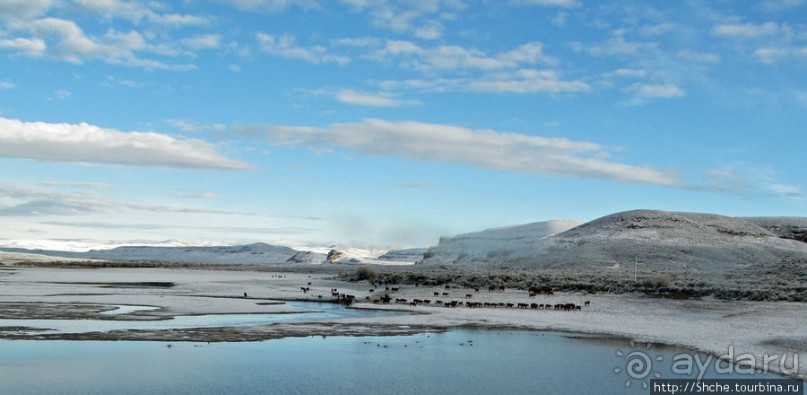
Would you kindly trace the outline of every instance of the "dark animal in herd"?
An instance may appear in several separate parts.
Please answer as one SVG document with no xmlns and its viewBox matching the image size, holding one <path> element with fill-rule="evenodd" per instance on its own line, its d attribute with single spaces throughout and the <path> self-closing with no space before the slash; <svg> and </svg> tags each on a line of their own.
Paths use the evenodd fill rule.
<svg viewBox="0 0 807 395">
<path fill-rule="evenodd" d="M 543 304 L 533 303 L 502 303 L 474 302 L 468 301 L 464 305 L 471 308 L 489 307 L 512 308 L 516 307 L 521 309 L 575 311 L 581 310 L 582 306 L 571 303 Z M 331 288 L 331 295 L 342 303 L 349 305 L 355 302 L 355 296 L 338 292 L 337 288 Z M 406 299 L 400 298 L 396 298 L 394 302 L 402 304 L 408 304 L 412 306 L 423 305 L 429 305 L 433 302 L 428 299 L 414 299 L 410 302 Z M 552 290 L 548 288 L 543 288 L 531 287 L 528 294 L 530 298 L 535 298 L 539 293 L 550 295 L 554 294 Z M 439 300 L 434 302 L 435 305 L 449 307 L 454 307 L 463 306 L 463 301 L 448 301 L 444 302 Z M 390 303 L 392 299 L 388 294 L 377 299 L 371 300 L 375 303 L 381 303 L 386 304 Z M 488 291 L 505 291 L 505 286 L 489 286 Z M 438 298 L 441 295 L 445 297 L 449 297 L 449 292 L 434 292 L 433 295 Z M 400 287 L 386 287 L 387 292 L 400 292 Z M 302 293 L 309 293 L 310 287 L 301 287 Z M 464 295 L 467 300 L 473 298 L 473 294 L 468 293 Z M 583 306 L 590 306 L 591 300 L 584 301 Z M 366 296 L 364 301 L 371 301 L 370 296 Z M 450 289 L 451 285 L 446 285 L 444 289 Z M 375 289 L 370 289 L 368 293 L 373 293 Z M 479 292 L 479 288 L 474 288 L 475 292 Z M 244 297 L 247 298 L 247 293 L 244 293 Z M 464 288 L 470 288 L 469 285 Z M 308 285 L 312 285 L 309 281 Z"/>
</svg>

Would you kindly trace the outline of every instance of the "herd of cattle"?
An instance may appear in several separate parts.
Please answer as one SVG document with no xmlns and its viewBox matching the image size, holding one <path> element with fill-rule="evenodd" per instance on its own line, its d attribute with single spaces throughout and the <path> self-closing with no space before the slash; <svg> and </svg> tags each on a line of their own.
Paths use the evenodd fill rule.
<svg viewBox="0 0 807 395">
<path fill-rule="evenodd" d="M 463 300 L 458 300 L 442 301 L 444 300 L 393 298 L 390 293 L 394 294 L 400 292 L 400 287 L 386 287 L 383 296 L 374 297 L 366 296 L 364 301 L 377 304 L 388 304 L 393 303 L 407 305 L 414 307 L 419 306 L 432 306 L 452 308 L 460 307 L 477 308 L 508 308 L 542 310 L 577 311 L 581 310 L 583 306 L 589 306 L 591 301 L 585 301 L 582 306 L 574 303 L 534 303 L 480 302 L 472 301 L 474 293 L 466 293 Z M 335 287 L 330 290 L 332 299 L 349 306 L 357 301 L 356 296 L 339 292 Z M 529 298 L 534 298 L 539 293 L 552 295 L 552 290 L 529 288 L 528 293 Z M 450 292 L 433 292 L 434 297 L 450 298 Z M 487 289 L 492 292 L 505 292 L 505 287 L 491 287 Z M 308 283 L 309 287 L 300 287 L 303 293 L 309 293 L 311 283 Z M 369 289 L 368 294 L 375 294 L 375 289 Z M 476 293 L 480 292 L 480 288 L 473 288 Z M 452 287 L 446 286 L 447 291 Z"/>
</svg>

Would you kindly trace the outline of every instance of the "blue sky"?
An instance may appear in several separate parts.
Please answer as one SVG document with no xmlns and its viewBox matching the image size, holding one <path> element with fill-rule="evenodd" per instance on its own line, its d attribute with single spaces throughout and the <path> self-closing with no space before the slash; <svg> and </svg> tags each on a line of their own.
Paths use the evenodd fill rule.
<svg viewBox="0 0 807 395">
<path fill-rule="evenodd" d="M 549 219 L 589 220 L 618 211 L 641 208 L 718 213 L 733 216 L 807 216 L 804 151 L 807 146 L 807 0 L 645 2 L 641 1 L 529 0 L 476 1 L 450 0 L 236 0 L 136 1 L 114 0 L 0 0 L 0 239 L 107 240 L 178 240 L 229 243 L 260 241 L 290 244 L 352 244 L 396 247 L 435 245 L 439 236 Z"/>
</svg>

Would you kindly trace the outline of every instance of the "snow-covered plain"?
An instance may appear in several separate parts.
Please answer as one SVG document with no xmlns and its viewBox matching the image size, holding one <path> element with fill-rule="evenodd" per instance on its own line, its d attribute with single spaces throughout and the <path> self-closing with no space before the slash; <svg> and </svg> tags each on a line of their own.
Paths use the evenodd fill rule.
<svg viewBox="0 0 807 395">
<path fill-rule="evenodd" d="M 367 318 L 348 318 L 308 323 L 290 323 L 218 330 L 137 332 L 93 335 L 101 339 L 156 339 L 172 341 L 251 340 L 288 336 L 406 333 L 447 329 L 463 326 L 571 331 L 625 337 L 625 348 L 630 340 L 673 344 L 710 353 L 716 356 L 752 354 L 760 364 L 765 356 L 786 357 L 786 368 L 792 367 L 794 355 L 798 357 L 797 375 L 807 378 L 807 303 L 656 299 L 627 294 L 623 295 L 560 293 L 529 298 L 526 291 L 511 289 L 501 292 L 474 291 L 454 288 L 401 286 L 400 292 L 393 294 L 396 298 L 433 298 L 433 292 L 448 292 L 450 296 L 437 298 L 444 300 L 469 300 L 494 303 L 582 303 L 588 300 L 591 305 L 576 312 L 504 308 L 455 308 L 412 306 L 405 304 L 379 305 L 361 302 L 355 307 L 409 310 L 420 314 Z M 87 305 L 105 304 L 108 310 L 117 305 L 156 306 L 161 310 L 137 312 L 130 318 L 195 314 L 284 312 L 289 310 L 271 300 L 305 299 L 315 301 L 330 298 L 331 288 L 354 295 L 362 302 L 366 296 L 373 297 L 366 282 L 349 283 L 335 280 L 330 275 L 305 273 L 162 269 L 72 269 L 5 267 L 0 272 L 0 313 L 23 319 L 13 307 L 46 304 L 61 304 L 77 308 Z M 109 288 L 102 285 L 115 282 L 174 282 L 176 286 L 169 288 Z M 0 330 L 0 337 L 14 338 L 14 330 Z M 780 371 L 779 358 L 768 367 L 773 371 Z M 310 283 L 310 292 L 303 294 L 299 288 Z M 60 307 L 60 312 L 70 311 L 71 307 Z M 465 294 L 470 292 L 472 299 L 466 299 Z"/>
</svg>

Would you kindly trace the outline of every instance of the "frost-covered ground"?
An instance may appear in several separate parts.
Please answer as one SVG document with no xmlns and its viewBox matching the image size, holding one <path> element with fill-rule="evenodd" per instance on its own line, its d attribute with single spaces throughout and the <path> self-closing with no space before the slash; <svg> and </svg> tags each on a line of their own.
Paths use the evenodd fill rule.
<svg viewBox="0 0 807 395">
<path fill-rule="evenodd" d="M 636 340 L 674 344 L 723 356 L 733 349 L 734 355 L 753 354 L 760 363 L 764 355 L 788 356 L 787 368 L 791 366 L 793 356 L 798 355 L 800 376 L 807 376 L 807 303 L 656 299 L 629 294 L 615 295 L 609 294 L 558 293 L 530 298 L 526 290 L 509 289 L 503 292 L 475 291 L 471 289 L 398 285 L 402 290 L 390 294 L 393 298 L 468 301 L 495 303 L 582 303 L 588 300 L 591 305 L 574 312 L 529 309 L 416 307 L 405 304 L 380 305 L 362 302 L 355 305 L 359 308 L 403 309 L 427 314 L 418 314 L 370 318 L 349 318 L 325 322 L 272 325 L 257 327 L 194 331 L 117 334 L 115 338 L 179 340 L 252 340 L 288 335 L 391 334 L 444 329 L 461 326 L 502 327 L 543 330 L 548 329 L 620 336 Z M 293 299 L 328 300 L 333 287 L 364 302 L 365 297 L 377 297 L 382 289 L 369 292 L 368 282 L 345 282 L 334 279 L 333 274 L 315 274 L 299 272 L 270 272 L 170 269 L 75 269 L 0 267 L 0 317 L 22 318 L 20 306 L 67 305 L 79 312 L 81 306 L 90 304 L 156 306 L 161 310 L 135 312 L 138 317 L 220 313 L 264 313 L 285 311 L 282 305 L 271 304 L 271 300 Z M 171 288 L 107 288 L 110 283 L 166 283 L 175 283 Z M 1 337 L 14 337 L 14 330 L 0 330 Z M 303 294 L 300 287 L 310 287 L 310 292 Z"/>
</svg>

